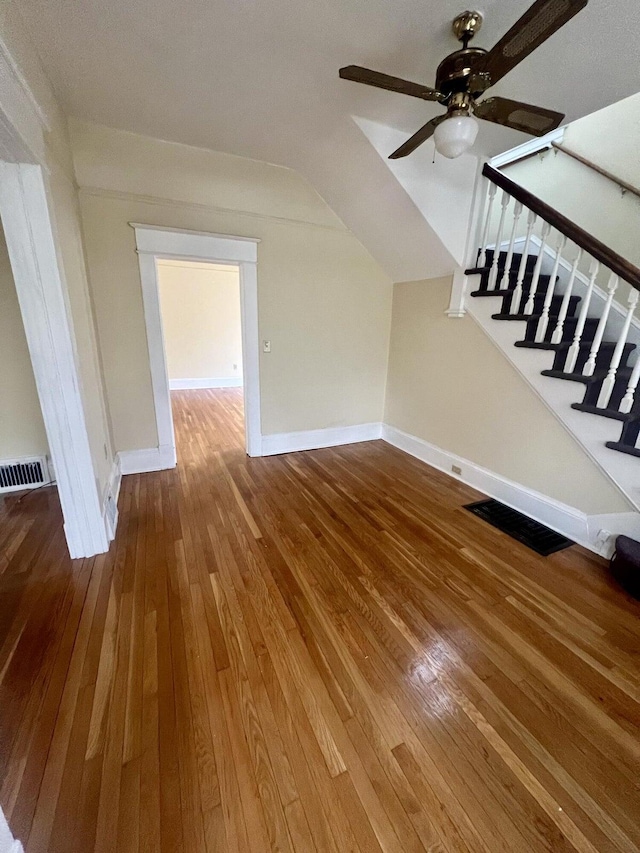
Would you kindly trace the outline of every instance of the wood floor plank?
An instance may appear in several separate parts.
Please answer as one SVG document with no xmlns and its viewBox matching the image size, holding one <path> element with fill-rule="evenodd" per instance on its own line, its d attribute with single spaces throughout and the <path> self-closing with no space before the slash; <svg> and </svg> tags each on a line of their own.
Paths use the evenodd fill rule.
<svg viewBox="0 0 640 853">
<path fill-rule="evenodd" d="M 0 496 L 0 803 L 28 853 L 421 853 L 636 853 L 640 845 L 640 605 L 617 588 L 603 561 L 576 546 L 544 559 L 462 509 L 478 493 L 380 441 L 265 458 L 248 458 L 244 452 L 242 390 L 209 390 L 172 393 L 178 452 L 177 469 L 123 478 L 118 533 L 109 553 L 85 562 L 67 559 L 56 489 Z"/>
</svg>

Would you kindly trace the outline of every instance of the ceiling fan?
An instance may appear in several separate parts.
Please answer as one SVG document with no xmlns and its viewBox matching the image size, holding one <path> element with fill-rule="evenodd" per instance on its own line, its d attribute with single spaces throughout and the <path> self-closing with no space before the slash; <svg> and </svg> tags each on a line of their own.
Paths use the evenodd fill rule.
<svg viewBox="0 0 640 853">
<path fill-rule="evenodd" d="M 405 157 L 433 135 L 437 151 L 451 159 L 461 155 L 473 145 L 479 127 L 473 116 L 537 136 L 541 136 L 558 127 L 564 118 L 564 114 L 502 97 L 492 97 L 477 103 L 483 94 L 587 5 L 588 0 L 537 0 L 533 4 L 490 51 L 468 45 L 482 25 L 482 14 L 476 11 L 467 11 L 457 16 L 453 22 L 453 32 L 463 47 L 447 56 L 439 65 L 436 74 L 436 84 L 433 88 L 354 65 L 341 68 L 339 74 L 341 78 L 431 101 L 437 101 L 448 109 L 446 114 L 431 119 L 391 155 L 390 159 Z"/>
</svg>

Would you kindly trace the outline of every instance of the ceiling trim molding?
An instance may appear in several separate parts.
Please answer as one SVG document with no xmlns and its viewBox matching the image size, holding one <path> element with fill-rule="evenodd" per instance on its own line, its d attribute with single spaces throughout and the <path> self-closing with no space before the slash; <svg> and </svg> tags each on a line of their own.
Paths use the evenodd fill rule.
<svg viewBox="0 0 640 853">
<path fill-rule="evenodd" d="M 566 124 L 540 137 L 535 137 L 515 147 L 493 157 L 488 159 L 489 164 L 494 168 L 498 169 L 507 166 L 532 155 L 546 150 L 552 147 L 553 143 L 562 141 L 566 128 Z"/>
<path fill-rule="evenodd" d="M 185 209 L 211 211 L 222 214 L 236 215 L 257 220 L 276 222 L 291 225 L 316 228 L 347 234 L 353 233 L 345 226 L 341 227 L 292 218 L 282 217 L 213 205 L 164 197 L 141 194 L 126 191 L 110 190 L 101 187 L 85 186 L 79 186 L 78 190 L 80 195 L 86 195 L 124 201 L 128 201 L 159 206 L 170 206 L 181 207 Z"/>
</svg>

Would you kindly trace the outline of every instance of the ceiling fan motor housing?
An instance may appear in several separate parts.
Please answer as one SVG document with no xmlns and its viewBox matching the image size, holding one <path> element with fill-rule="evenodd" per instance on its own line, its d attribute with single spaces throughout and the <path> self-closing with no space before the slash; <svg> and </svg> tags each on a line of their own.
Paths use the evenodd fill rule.
<svg viewBox="0 0 640 853">
<path fill-rule="evenodd" d="M 468 92 L 474 99 L 480 96 L 491 83 L 483 72 L 484 60 L 488 52 L 481 48 L 467 48 L 456 51 L 445 58 L 438 67 L 436 74 L 436 89 L 443 95 L 441 102 L 446 103 L 454 93 Z"/>
</svg>

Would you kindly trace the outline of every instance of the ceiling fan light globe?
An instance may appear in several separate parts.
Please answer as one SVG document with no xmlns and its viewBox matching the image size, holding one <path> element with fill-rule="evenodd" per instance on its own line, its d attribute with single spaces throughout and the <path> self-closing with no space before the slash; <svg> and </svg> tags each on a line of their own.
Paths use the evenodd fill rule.
<svg viewBox="0 0 640 853">
<path fill-rule="evenodd" d="M 477 136 L 479 124 L 473 116 L 465 115 L 450 116 L 435 128 L 434 135 L 435 149 L 443 156 L 449 159 L 454 159 L 460 156 L 472 147 Z"/>
</svg>

